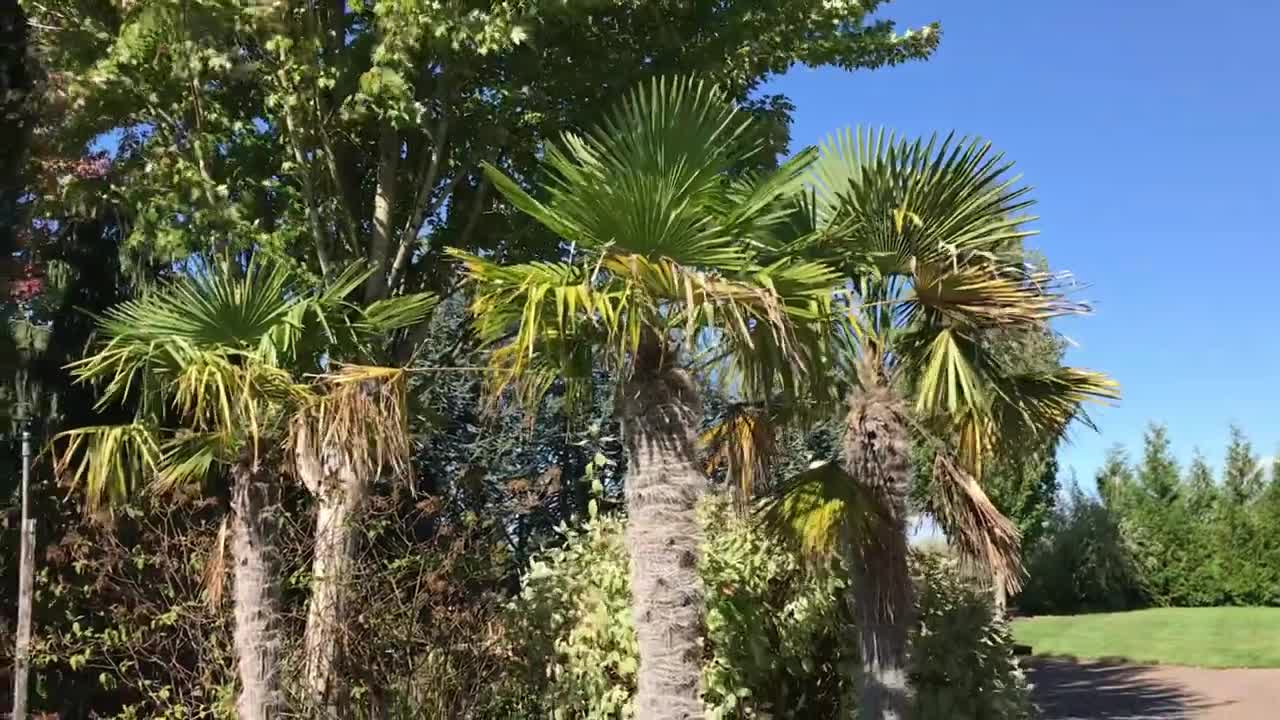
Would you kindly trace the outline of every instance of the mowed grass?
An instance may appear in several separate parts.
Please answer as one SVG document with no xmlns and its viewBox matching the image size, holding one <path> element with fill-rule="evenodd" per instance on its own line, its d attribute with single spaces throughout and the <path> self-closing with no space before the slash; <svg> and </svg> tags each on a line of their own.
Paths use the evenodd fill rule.
<svg viewBox="0 0 1280 720">
<path fill-rule="evenodd" d="M 1280 608 L 1162 608 L 1129 612 L 1070 616 L 1042 616 L 1015 620 L 1013 628 L 1017 642 L 1031 646 L 1035 655 L 1070 656 L 1082 659 L 1122 659 L 1127 662 L 1221 668 L 1280 668 Z"/>
</svg>

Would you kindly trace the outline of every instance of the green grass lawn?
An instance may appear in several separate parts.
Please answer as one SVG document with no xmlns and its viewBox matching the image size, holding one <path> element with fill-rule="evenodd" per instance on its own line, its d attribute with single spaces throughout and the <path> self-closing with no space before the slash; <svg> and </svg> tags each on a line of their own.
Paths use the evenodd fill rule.
<svg viewBox="0 0 1280 720">
<path fill-rule="evenodd" d="M 1280 667 L 1280 608 L 1164 608 L 1129 612 L 1070 616 L 1044 616 L 1015 620 L 1013 627 L 1017 642 L 1032 646 L 1035 655 L 1072 656 L 1083 659 L 1123 659 L 1127 661 L 1218 668 L 1247 667 Z"/>
</svg>

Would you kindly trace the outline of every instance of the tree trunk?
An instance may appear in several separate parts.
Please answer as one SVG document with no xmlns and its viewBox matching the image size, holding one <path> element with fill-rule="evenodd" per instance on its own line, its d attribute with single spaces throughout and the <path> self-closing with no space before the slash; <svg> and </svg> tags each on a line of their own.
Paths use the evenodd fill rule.
<svg viewBox="0 0 1280 720">
<path fill-rule="evenodd" d="M 320 718 L 338 718 L 346 716 L 345 689 L 340 670 L 349 580 L 356 550 L 356 530 L 359 512 L 367 494 L 367 478 L 355 471 L 340 448 L 327 448 L 315 456 L 307 435 L 299 442 L 297 466 L 301 480 L 317 499 L 317 515 L 310 597 L 304 634 L 304 668 L 309 708 Z"/>
<path fill-rule="evenodd" d="M 697 390 L 684 373 L 667 365 L 651 351 L 640 353 L 634 378 L 625 386 L 619 407 L 628 455 L 626 497 L 628 504 L 627 547 L 629 552 L 633 618 L 638 640 L 639 662 L 635 720 L 691 720 L 704 717 L 701 681 L 705 609 L 698 569 L 702 532 L 696 516 L 697 503 L 706 491 L 706 479 L 695 457 L 695 428 L 702 415 Z"/>
<path fill-rule="evenodd" d="M 237 707 L 239 720 L 276 720 L 285 709 L 279 679 L 281 648 L 279 594 L 279 566 L 276 543 L 280 511 L 280 489 L 277 479 L 252 466 L 246 460 L 233 468 L 231 538 L 234 563 L 234 643 L 242 688 Z"/>
<path fill-rule="evenodd" d="M 852 580 L 849 595 L 859 636 L 862 661 L 858 715 L 864 720 L 903 720 L 909 711 L 910 691 L 907 675 L 907 643 L 914 607 L 908 560 L 906 495 L 911 475 L 910 439 L 900 404 L 888 388 L 874 386 L 852 397 L 841 450 L 847 471 L 862 487 L 875 515 L 849 538 Z"/>
</svg>

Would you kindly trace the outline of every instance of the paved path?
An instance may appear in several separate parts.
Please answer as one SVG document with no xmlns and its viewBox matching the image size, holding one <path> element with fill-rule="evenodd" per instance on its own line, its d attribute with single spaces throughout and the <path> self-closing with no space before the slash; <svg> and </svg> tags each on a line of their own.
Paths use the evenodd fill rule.
<svg viewBox="0 0 1280 720">
<path fill-rule="evenodd" d="M 1168 666 L 1139 666 L 1102 662 L 1032 659 L 1026 662 L 1028 678 L 1034 685 L 1034 696 L 1043 711 L 1045 720 L 1270 720 L 1280 718 L 1280 670 L 1217 670 Z"/>
</svg>

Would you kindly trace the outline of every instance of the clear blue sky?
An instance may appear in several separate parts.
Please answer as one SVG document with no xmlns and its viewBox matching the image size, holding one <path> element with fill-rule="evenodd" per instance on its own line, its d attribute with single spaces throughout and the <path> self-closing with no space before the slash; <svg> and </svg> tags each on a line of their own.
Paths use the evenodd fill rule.
<svg viewBox="0 0 1280 720">
<path fill-rule="evenodd" d="M 1108 445 L 1121 442 L 1137 453 L 1148 420 L 1164 421 L 1184 465 L 1197 445 L 1218 468 L 1231 421 L 1243 426 L 1261 456 L 1274 455 L 1280 442 L 1280 92 L 1280 55 L 1274 33 L 1280 25 L 1280 3 L 1270 0 L 1029 2 L 898 0 L 882 11 L 905 27 L 937 20 L 944 26 L 941 48 L 930 62 L 856 73 L 798 68 L 770 85 L 796 101 L 794 144 L 816 143 L 833 129 L 854 124 L 882 125 L 913 134 L 951 130 L 988 137 L 1014 160 L 1039 199 L 1040 236 L 1032 240 L 1057 269 L 1069 269 L 1088 286 L 1081 295 L 1095 304 L 1093 316 L 1062 323 L 1060 328 L 1079 345 L 1068 354 L 1071 363 L 1107 371 L 1120 381 L 1125 397 L 1118 406 L 1094 412 L 1101 435 L 1079 428 L 1061 457 L 1064 473 L 1074 466 L 1083 485 L 1092 489 L 1092 477 Z"/>
</svg>

